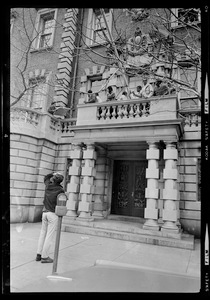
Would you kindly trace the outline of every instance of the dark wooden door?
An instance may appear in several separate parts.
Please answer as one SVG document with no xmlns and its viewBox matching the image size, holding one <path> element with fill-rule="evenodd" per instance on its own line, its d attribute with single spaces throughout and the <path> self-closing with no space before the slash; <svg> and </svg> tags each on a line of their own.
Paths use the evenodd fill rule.
<svg viewBox="0 0 210 300">
<path fill-rule="evenodd" d="M 123 161 L 115 161 L 114 166 L 112 197 L 111 213 L 121 215 L 133 216 L 140 217 L 144 217 L 145 200 L 145 196 L 146 180 L 145 176 L 147 164 L 147 161 Z"/>
</svg>

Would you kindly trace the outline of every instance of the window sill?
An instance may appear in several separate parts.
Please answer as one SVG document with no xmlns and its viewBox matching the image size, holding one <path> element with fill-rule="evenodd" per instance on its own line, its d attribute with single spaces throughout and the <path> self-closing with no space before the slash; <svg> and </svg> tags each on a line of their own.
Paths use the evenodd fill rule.
<svg viewBox="0 0 210 300">
<path fill-rule="evenodd" d="M 49 47 L 40 48 L 34 49 L 32 49 L 31 48 L 30 53 L 43 52 L 48 51 L 53 49 L 53 47 L 51 46 Z"/>
<path fill-rule="evenodd" d="M 200 26 L 201 25 L 201 21 L 197 21 L 199 22 L 196 22 L 189 24 L 175 25 L 171 26 L 171 30 L 181 29 L 182 28 L 187 27 Z"/>
<path fill-rule="evenodd" d="M 87 49 L 88 48 L 92 48 L 103 47 L 109 44 L 107 43 L 109 42 L 104 42 L 100 43 L 92 44 L 86 45 L 88 44 L 85 45 Z"/>
</svg>

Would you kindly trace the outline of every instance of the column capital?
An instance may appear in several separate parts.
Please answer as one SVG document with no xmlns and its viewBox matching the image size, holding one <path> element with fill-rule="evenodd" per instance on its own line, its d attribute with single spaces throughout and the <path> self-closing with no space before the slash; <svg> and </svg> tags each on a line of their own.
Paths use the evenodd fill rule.
<svg viewBox="0 0 210 300">
<path fill-rule="evenodd" d="M 158 146 L 159 142 L 157 141 L 152 140 L 148 140 L 146 141 L 149 146 L 149 148 L 156 148 L 154 149 L 158 148 Z"/>
<path fill-rule="evenodd" d="M 177 141 L 173 140 L 168 140 L 170 141 L 164 141 L 164 142 L 166 146 L 167 147 L 172 148 L 176 148 L 177 144 Z"/>
<path fill-rule="evenodd" d="M 83 146 L 82 143 L 74 143 L 76 144 L 72 144 L 73 148 L 73 150 L 80 150 L 82 147 Z"/>
<path fill-rule="evenodd" d="M 95 150 L 95 144 L 93 143 L 88 144 L 90 143 L 86 144 L 88 150 Z"/>
</svg>

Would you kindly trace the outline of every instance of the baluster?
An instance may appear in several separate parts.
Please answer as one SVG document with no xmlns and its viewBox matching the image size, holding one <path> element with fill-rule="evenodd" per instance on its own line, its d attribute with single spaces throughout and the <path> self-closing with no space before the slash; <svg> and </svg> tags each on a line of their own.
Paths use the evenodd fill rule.
<svg viewBox="0 0 210 300">
<path fill-rule="evenodd" d="M 124 106 L 123 105 L 119 105 L 118 108 L 118 115 L 122 120 L 123 116 L 123 113 L 124 109 L 123 111 Z"/>
<path fill-rule="evenodd" d="M 113 110 L 112 113 L 112 117 L 115 118 L 116 118 L 117 112 L 116 114 L 117 106 L 118 105 L 114 105 L 113 107 L 112 105 Z"/>
<path fill-rule="evenodd" d="M 131 104 L 130 107 L 129 115 L 130 117 L 134 117 L 134 108 L 135 104 Z"/>
<path fill-rule="evenodd" d="M 137 104 L 136 107 L 136 112 L 135 110 L 136 117 L 137 117 L 141 116 L 141 112 L 139 108 L 141 104 Z"/>
<path fill-rule="evenodd" d="M 191 115 L 187 114 L 185 116 L 185 126 L 190 127 L 190 116 Z"/>
<path fill-rule="evenodd" d="M 106 118 L 111 118 L 111 106 L 109 106 L 107 107 Z"/>
<path fill-rule="evenodd" d="M 105 106 L 103 107 L 102 108 L 101 117 L 104 119 L 106 119 L 105 114 L 106 116 L 106 111 L 107 107 Z"/>
<path fill-rule="evenodd" d="M 194 113 L 192 114 L 191 115 L 191 126 L 194 127 L 196 126 L 197 120 L 196 121 L 197 117 L 196 119 L 196 114 Z"/>
<path fill-rule="evenodd" d="M 146 114 L 146 103 L 142 103 L 142 116 L 144 117 Z"/>
<path fill-rule="evenodd" d="M 124 118 L 128 118 L 128 106 L 126 103 L 124 106 Z"/>
</svg>

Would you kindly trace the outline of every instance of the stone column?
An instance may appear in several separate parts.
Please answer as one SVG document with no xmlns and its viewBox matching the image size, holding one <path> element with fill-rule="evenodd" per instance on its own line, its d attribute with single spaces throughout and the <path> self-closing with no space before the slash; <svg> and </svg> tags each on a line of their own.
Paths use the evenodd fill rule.
<svg viewBox="0 0 210 300">
<path fill-rule="evenodd" d="M 99 150 L 99 151 L 96 163 L 96 168 L 95 185 L 95 189 L 93 197 L 93 217 L 100 218 L 104 218 L 104 213 L 103 215 L 104 207 L 104 200 L 105 190 L 106 170 L 107 160 L 106 155 L 106 151 L 105 149 L 101 147 Z"/>
<path fill-rule="evenodd" d="M 83 151 L 83 158 L 85 161 L 85 163 L 82 169 L 81 175 L 83 176 L 83 181 L 81 185 L 80 186 L 80 199 L 78 211 L 79 211 L 79 218 L 85 218 L 90 219 L 91 215 L 94 189 L 94 179 L 96 174 L 95 163 L 96 159 L 96 155 L 95 146 L 92 144 L 88 145 L 87 144 L 87 149 Z"/>
<path fill-rule="evenodd" d="M 179 216 L 179 207 L 178 202 L 180 199 L 178 179 L 177 161 L 178 157 L 178 152 L 176 148 L 176 143 L 169 141 L 171 142 L 166 142 L 166 148 L 164 151 L 165 168 L 163 174 L 164 181 L 163 198 L 164 202 L 163 207 L 163 219 L 164 223 L 161 229 L 164 232 L 168 232 L 179 233 L 179 229 L 177 223 Z"/>
<path fill-rule="evenodd" d="M 74 150 L 70 150 L 70 158 L 73 159 L 72 165 L 69 169 L 69 175 L 71 175 L 70 183 L 68 183 L 67 187 L 67 191 L 69 194 L 67 203 L 67 207 L 68 211 L 67 212 L 67 216 L 73 217 L 77 217 L 77 212 L 79 199 L 80 183 L 81 166 L 82 158 L 82 149 L 80 144 L 74 146 Z"/>
<path fill-rule="evenodd" d="M 148 161 L 148 168 L 146 169 L 147 187 L 145 190 L 146 204 L 145 212 L 144 217 L 147 219 L 143 226 L 144 229 L 157 230 L 159 230 L 159 226 L 157 221 L 158 219 L 158 205 L 159 191 L 158 187 L 159 171 L 158 165 L 159 155 L 159 149 L 157 148 L 157 144 L 154 142 L 149 142 L 151 141 L 147 142 L 149 145 L 149 149 L 147 150 L 146 157 Z"/>
</svg>

